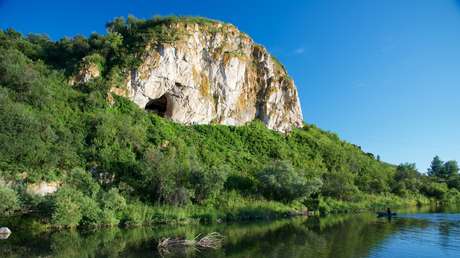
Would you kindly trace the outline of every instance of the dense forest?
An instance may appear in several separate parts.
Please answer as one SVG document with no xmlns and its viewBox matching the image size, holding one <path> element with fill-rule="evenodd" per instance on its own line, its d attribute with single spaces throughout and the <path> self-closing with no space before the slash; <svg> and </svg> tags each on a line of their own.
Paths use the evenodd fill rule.
<svg viewBox="0 0 460 258">
<path fill-rule="evenodd" d="M 414 164 L 391 165 L 381 161 L 379 157 L 363 151 L 360 147 L 341 140 L 337 135 L 308 124 L 287 134 L 283 134 L 269 130 L 258 120 L 244 126 L 202 125 L 187 126 L 174 123 L 151 112 L 144 111 L 126 99 L 109 93 L 111 87 L 121 84 L 127 70 L 137 65 L 147 42 L 173 40 L 181 36 L 167 30 L 167 24 L 178 22 L 198 23 L 204 26 L 212 21 L 200 18 L 171 17 L 142 20 L 130 17 L 126 20 L 119 18 L 107 24 L 107 35 L 93 34 L 88 37 L 78 36 L 53 41 L 43 35 L 23 35 L 11 29 L 0 32 L 0 215 L 31 214 L 40 218 L 44 223 L 61 227 L 108 225 L 139 225 L 144 224 L 267 218 L 291 215 L 309 209 L 323 213 L 336 212 L 348 212 L 394 206 L 427 204 L 431 202 L 452 202 L 459 199 L 460 181 L 457 163 L 453 161 L 443 162 L 436 156 L 427 174 L 418 173 Z M 73 86 L 68 82 L 88 61 L 101 67 L 102 76 Z M 32 195 L 27 188 L 41 182 L 54 182 L 60 185 L 58 191 L 46 196 Z"/>
</svg>

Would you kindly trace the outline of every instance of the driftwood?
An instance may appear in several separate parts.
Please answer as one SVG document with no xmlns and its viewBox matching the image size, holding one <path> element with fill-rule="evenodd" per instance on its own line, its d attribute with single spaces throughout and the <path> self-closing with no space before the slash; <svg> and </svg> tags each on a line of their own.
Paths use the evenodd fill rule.
<svg viewBox="0 0 460 258">
<path fill-rule="evenodd" d="M 172 238 L 167 238 L 161 239 L 158 243 L 158 249 L 160 253 L 168 253 L 182 250 L 186 248 L 192 248 L 192 250 L 197 251 L 201 249 L 219 249 L 222 245 L 224 238 L 222 235 L 216 232 L 212 232 L 202 237 L 198 234 L 194 239 L 188 240 L 190 239 Z"/>
</svg>

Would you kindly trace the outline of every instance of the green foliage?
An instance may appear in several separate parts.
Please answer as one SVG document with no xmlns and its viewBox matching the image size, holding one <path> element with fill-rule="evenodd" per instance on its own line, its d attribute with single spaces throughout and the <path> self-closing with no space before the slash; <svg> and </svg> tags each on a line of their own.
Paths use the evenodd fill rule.
<svg viewBox="0 0 460 258">
<path fill-rule="evenodd" d="M 67 184 L 71 185 L 77 189 L 80 192 L 92 198 L 95 198 L 98 193 L 100 189 L 100 185 L 94 180 L 91 174 L 81 168 L 75 168 L 71 170 L 67 180 Z"/>
<path fill-rule="evenodd" d="M 196 168 L 192 169 L 190 174 L 189 181 L 194 193 L 193 196 L 194 203 L 203 204 L 206 200 L 213 201 L 217 199 L 224 187 L 224 183 L 226 182 L 229 168 L 222 166 L 220 167 L 213 167 L 204 169 Z"/>
<path fill-rule="evenodd" d="M 445 196 L 448 191 L 448 187 L 446 183 L 440 183 L 426 180 L 422 187 L 421 192 L 427 196 L 428 197 L 435 198 L 439 200 L 442 200 Z"/>
<path fill-rule="evenodd" d="M 171 147 L 163 151 L 159 149 L 149 149 L 145 154 L 141 171 L 142 177 L 145 179 L 143 188 L 152 201 L 163 204 L 184 205 L 188 203 L 192 194 L 190 190 L 186 188 L 187 180 L 191 171 L 191 164 L 187 158 L 187 154 L 182 152 L 180 148 Z"/>
<path fill-rule="evenodd" d="M 337 213 L 352 213 L 365 211 L 372 210 L 374 211 L 383 210 L 389 207 L 393 209 L 405 207 L 413 207 L 421 205 L 426 205 L 430 204 L 429 200 L 425 196 L 420 195 L 409 197 L 402 198 L 393 194 L 379 195 L 360 194 L 354 196 L 352 200 L 345 201 L 334 199 L 336 198 L 324 197 L 320 198 L 319 206 L 319 210 L 322 214 Z"/>
<path fill-rule="evenodd" d="M 87 196 L 81 196 L 80 198 L 76 198 L 76 200 L 79 204 L 82 216 L 81 220 L 79 224 L 87 226 L 94 226 L 100 224 L 102 213 L 102 212 L 97 201 Z"/>
<path fill-rule="evenodd" d="M 102 194 L 101 201 L 102 204 L 105 210 L 110 210 L 116 212 L 121 212 L 125 210 L 127 204 L 125 198 L 119 193 L 118 189 L 114 188 L 113 188 L 108 191 Z"/>
<path fill-rule="evenodd" d="M 442 176 L 443 172 L 442 173 L 443 162 L 440 158 L 439 156 L 435 156 L 432 161 L 429 169 L 428 170 L 428 175 L 433 176 Z"/>
<path fill-rule="evenodd" d="M 443 170 L 443 175 L 447 178 L 458 175 L 459 169 L 457 161 L 452 160 L 450 161 L 446 161 L 448 162 L 444 163 L 442 170 Z"/>
<path fill-rule="evenodd" d="M 4 216 L 8 216 L 12 215 L 21 208 L 20 201 L 18 196 L 16 192 L 12 189 L 7 187 L 1 186 L 0 187 L 0 217 Z"/>
<path fill-rule="evenodd" d="M 83 67 L 90 65 L 96 65 L 100 72 L 104 71 L 105 64 L 106 60 L 105 59 L 101 54 L 97 53 L 93 53 L 83 58 L 81 63 L 80 64 L 81 67 L 79 67 L 80 69 Z"/>
<path fill-rule="evenodd" d="M 82 219 L 83 216 L 79 201 L 81 201 L 84 197 L 82 193 L 74 189 L 67 187 L 63 187 L 53 196 L 54 200 L 54 204 L 51 223 L 57 226 L 62 227 L 74 227 L 78 225 Z"/>
<path fill-rule="evenodd" d="M 449 188 L 454 188 L 460 191 L 460 175 L 456 174 L 458 175 L 454 175 L 449 178 L 447 183 L 448 183 Z"/>
<path fill-rule="evenodd" d="M 343 200 L 348 200 L 359 191 L 354 182 L 355 175 L 349 172 L 341 171 L 340 172 L 334 171 L 329 172 L 323 175 L 323 179 L 324 185 L 322 189 L 322 194 L 325 196 L 334 197 Z"/>
<path fill-rule="evenodd" d="M 134 202 L 134 203 L 128 205 L 126 209 L 126 212 L 124 216 L 124 224 L 126 225 L 135 226 L 145 224 L 149 221 L 149 214 L 151 214 L 151 212 L 149 212 L 149 207 L 138 202 Z"/>
<path fill-rule="evenodd" d="M 428 170 L 428 175 L 435 177 L 441 180 L 445 180 L 454 175 L 457 174 L 459 170 L 458 165 L 456 161 L 450 161 L 444 162 L 438 157 L 440 156 L 435 156 L 432 161 L 429 169 Z"/>
<path fill-rule="evenodd" d="M 416 169 L 415 164 L 406 163 L 404 164 L 400 164 L 396 169 L 394 177 L 394 181 L 391 186 L 392 192 L 397 194 L 401 196 L 409 196 L 414 194 L 418 194 L 421 188 L 422 184 L 421 180 L 421 176 Z"/>
<path fill-rule="evenodd" d="M 322 184 L 321 180 L 318 178 L 310 178 L 309 180 L 307 173 L 294 168 L 292 165 L 287 162 L 277 162 L 270 166 L 269 166 L 257 173 L 258 185 L 259 192 L 265 197 L 270 200 L 274 200 L 288 203 L 300 198 L 306 198 L 310 196 L 310 194 L 318 192 Z"/>
</svg>

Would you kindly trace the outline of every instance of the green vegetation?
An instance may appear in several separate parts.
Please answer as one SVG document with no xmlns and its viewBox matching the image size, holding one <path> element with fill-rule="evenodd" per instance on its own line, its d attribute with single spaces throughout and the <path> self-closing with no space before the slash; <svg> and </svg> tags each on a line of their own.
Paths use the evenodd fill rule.
<svg viewBox="0 0 460 258">
<path fill-rule="evenodd" d="M 20 202 L 18 196 L 18 194 L 12 189 L 5 187 L 0 187 L 0 214 L 5 215 L 3 216 L 8 216 L 13 214 L 20 209 Z"/>
<path fill-rule="evenodd" d="M 0 185 L 0 212 L 5 215 L 20 212 L 37 214 L 44 222 L 58 227 L 128 225 L 162 223 L 271 218 L 284 216 L 307 209 L 329 213 L 428 203 L 430 198 L 440 201 L 455 201 L 459 195 L 460 182 L 457 163 L 436 161 L 430 171 L 430 176 L 421 175 L 412 164 L 403 164 L 397 167 L 382 162 L 359 147 L 340 140 L 336 134 L 323 131 L 310 124 L 285 135 L 269 130 L 259 120 L 240 127 L 213 125 L 184 126 L 144 111 L 125 98 L 113 96 L 113 103 L 107 102 L 110 87 L 123 76 L 124 69 L 139 62 L 138 55 L 148 40 L 175 40 L 165 25 L 171 22 L 208 23 L 200 18 L 138 20 L 132 17 L 127 20 L 117 19 L 107 25 L 109 33 L 105 36 L 94 34 L 87 38 L 78 36 L 53 42 L 41 35 L 24 36 L 12 30 L 0 31 Z M 101 68 L 103 76 L 74 86 L 68 84 L 69 78 L 86 62 L 94 63 Z M 56 193 L 43 197 L 32 195 L 26 189 L 31 183 L 58 182 L 61 186 Z"/>
</svg>

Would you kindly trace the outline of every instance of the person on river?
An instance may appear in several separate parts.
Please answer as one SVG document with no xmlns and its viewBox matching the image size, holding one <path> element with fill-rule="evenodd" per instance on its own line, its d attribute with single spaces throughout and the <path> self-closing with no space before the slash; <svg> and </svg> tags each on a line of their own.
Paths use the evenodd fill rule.
<svg viewBox="0 0 460 258">
<path fill-rule="evenodd" d="M 390 218 L 392 215 L 392 213 L 389 207 L 387 209 L 387 214 Z"/>
</svg>

